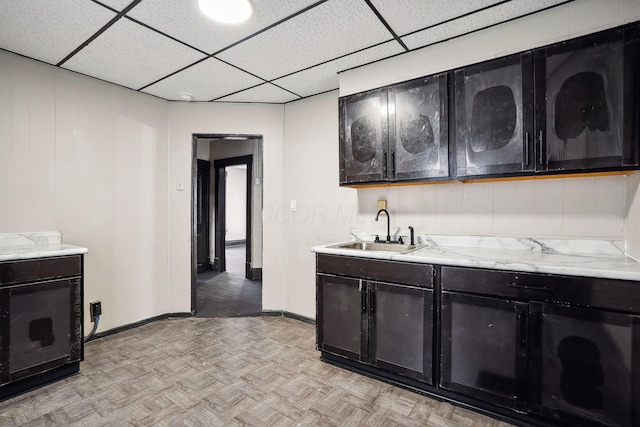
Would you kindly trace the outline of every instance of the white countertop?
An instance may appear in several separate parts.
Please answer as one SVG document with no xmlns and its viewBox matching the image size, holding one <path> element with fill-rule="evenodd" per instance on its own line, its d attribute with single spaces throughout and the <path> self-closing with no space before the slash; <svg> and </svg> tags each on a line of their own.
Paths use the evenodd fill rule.
<svg viewBox="0 0 640 427">
<path fill-rule="evenodd" d="M 406 261 L 441 265 L 471 267 L 501 270 L 614 279 L 640 281 L 640 262 L 626 256 L 624 242 L 620 241 L 588 240 L 539 239 L 500 237 L 476 236 L 421 235 L 416 237 L 416 242 L 428 245 L 407 254 L 334 248 L 337 243 L 313 247 L 312 251 L 317 253 L 352 256 L 400 261 Z M 366 237 L 370 233 L 361 233 Z"/>
<path fill-rule="evenodd" d="M 8 233 L 0 234 L 0 261 L 5 261 L 46 257 L 84 254 L 88 252 L 88 248 L 63 243 L 59 232 L 40 232 L 38 233 Z"/>
</svg>

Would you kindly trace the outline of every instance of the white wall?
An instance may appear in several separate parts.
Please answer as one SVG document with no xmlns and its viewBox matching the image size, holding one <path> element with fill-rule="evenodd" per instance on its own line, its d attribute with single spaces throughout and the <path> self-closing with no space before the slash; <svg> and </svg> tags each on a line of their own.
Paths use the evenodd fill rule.
<svg viewBox="0 0 640 427">
<path fill-rule="evenodd" d="M 18 232 L 60 230 L 66 242 L 87 247 L 89 251 L 85 259 L 85 324 L 89 329 L 88 301 L 102 300 L 103 309 L 100 331 L 148 318 L 170 311 L 169 301 L 167 180 L 168 170 L 168 102 L 4 52 L 0 51 L 0 201 L 0 232 Z"/>
<path fill-rule="evenodd" d="M 284 105 L 239 104 L 227 103 L 189 103 L 175 102 L 170 104 L 169 165 L 169 255 L 171 311 L 184 311 L 190 309 L 191 266 L 190 261 L 191 220 L 190 216 L 191 190 L 191 158 L 192 134 L 240 134 L 263 135 L 263 255 L 262 259 L 263 277 L 263 310 L 281 310 L 284 305 L 284 287 L 283 272 L 287 263 L 282 252 L 283 228 L 272 215 L 282 207 L 282 190 Z M 178 179 L 188 184 L 188 191 L 180 192 L 171 188 Z"/>
<path fill-rule="evenodd" d="M 227 167 L 226 194 L 226 228 L 227 226 L 225 241 L 237 241 L 246 239 L 246 214 L 247 178 L 246 180 L 247 169 L 238 167 Z"/>
<path fill-rule="evenodd" d="M 386 222 L 374 222 L 377 199 L 388 200 L 392 229 L 400 228 L 405 233 L 409 224 L 421 232 L 512 236 L 635 239 L 640 251 L 640 202 L 629 203 L 631 195 L 640 201 L 639 178 L 619 176 L 476 183 L 458 183 L 362 189 L 338 188 L 338 94 L 334 92 L 285 105 L 284 181 L 284 205 L 293 199 L 298 201 L 298 211 L 294 213 L 284 209 L 280 219 L 285 225 L 284 255 L 287 261 L 284 310 L 315 318 L 314 257 L 307 249 L 315 245 L 349 239 L 349 229 L 369 230 L 386 235 Z M 640 3 L 636 0 L 582 0 L 561 7 L 404 55 L 340 74 L 340 96 L 351 94 L 509 54 L 636 20 L 640 17 Z"/>
</svg>

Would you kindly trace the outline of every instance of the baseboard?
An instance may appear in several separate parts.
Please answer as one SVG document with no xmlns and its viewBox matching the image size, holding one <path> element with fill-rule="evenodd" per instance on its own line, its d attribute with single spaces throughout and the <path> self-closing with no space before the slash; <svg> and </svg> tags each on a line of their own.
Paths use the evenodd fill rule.
<svg viewBox="0 0 640 427">
<path fill-rule="evenodd" d="M 263 316 L 287 317 L 307 323 L 316 325 L 315 319 L 304 316 L 286 311 L 280 310 L 263 310 L 262 313 Z"/>
<path fill-rule="evenodd" d="M 128 324 L 114 328 L 101 332 L 95 334 L 92 338 L 85 342 L 91 342 L 91 341 L 131 329 L 135 328 L 160 320 L 162 320 L 173 317 L 192 317 L 194 314 L 190 312 L 182 312 L 178 313 L 169 313 L 156 316 L 136 322 Z"/>
<path fill-rule="evenodd" d="M 262 268 L 250 268 L 250 280 L 257 281 L 262 281 Z"/>
<path fill-rule="evenodd" d="M 174 317 L 192 317 L 195 315 L 190 312 L 181 312 L 177 313 L 169 313 L 156 316 L 139 321 L 114 328 L 94 334 L 94 336 L 85 343 L 111 335 L 148 324 L 159 320 L 163 320 Z M 282 310 L 262 310 L 261 316 L 287 317 L 307 323 L 316 325 L 315 319 Z M 250 318 L 255 316 L 246 316 Z"/>
</svg>

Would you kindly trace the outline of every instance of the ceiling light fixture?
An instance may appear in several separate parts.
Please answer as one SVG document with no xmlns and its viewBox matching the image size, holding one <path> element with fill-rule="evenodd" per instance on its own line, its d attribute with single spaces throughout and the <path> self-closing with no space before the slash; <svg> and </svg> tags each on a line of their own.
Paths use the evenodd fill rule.
<svg viewBox="0 0 640 427">
<path fill-rule="evenodd" d="M 181 100 L 188 102 L 192 101 L 193 97 L 193 95 L 189 93 L 184 92 L 180 92 L 179 95 Z"/>
<path fill-rule="evenodd" d="M 215 21 L 226 24 L 236 24 L 246 21 L 252 13 L 252 7 L 249 0 L 198 0 L 198 5 L 203 13 Z"/>
</svg>

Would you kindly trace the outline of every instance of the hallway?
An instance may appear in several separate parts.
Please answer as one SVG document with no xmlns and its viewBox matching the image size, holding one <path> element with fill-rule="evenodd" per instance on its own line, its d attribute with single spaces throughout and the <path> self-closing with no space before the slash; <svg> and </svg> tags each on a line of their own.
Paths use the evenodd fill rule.
<svg viewBox="0 0 640 427">
<path fill-rule="evenodd" d="M 197 301 L 196 318 L 215 318 L 257 316 L 261 315 L 262 307 L 262 286 L 261 282 L 245 279 L 245 256 L 246 246 L 226 247 L 226 255 L 227 271 L 220 273 L 210 271 L 197 275 Z"/>
</svg>

